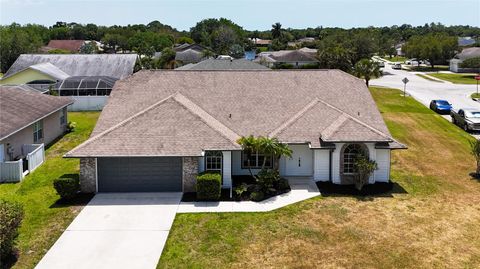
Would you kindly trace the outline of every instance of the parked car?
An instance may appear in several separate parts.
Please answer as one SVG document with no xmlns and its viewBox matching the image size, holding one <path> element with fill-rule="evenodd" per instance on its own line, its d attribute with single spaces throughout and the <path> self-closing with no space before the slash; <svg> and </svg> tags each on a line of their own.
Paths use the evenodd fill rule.
<svg viewBox="0 0 480 269">
<path fill-rule="evenodd" d="M 452 107 L 452 106 L 448 101 L 444 100 L 432 100 L 430 103 L 430 109 L 440 114 L 450 114 Z"/>
<path fill-rule="evenodd" d="M 395 63 L 394 65 L 393 63 L 392 69 L 402 70 L 400 69 L 402 69 L 402 65 L 399 63 Z"/>
<path fill-rule="evenodd" d="M 459 109 L 457 113 L 453 108 L 451 111 L 452 122 L 462 128 L 466 131 L 468 132 L 473 131 L 480 131 L 480 110 L 471 108 L 465 108 L 463 109 Z"/>
<path fill-rule="evenodd" d="M 405 64 L 410 65 L 418 65 L 419 63 L 419 61 L 415 58 L 411 58 L 413 59 L 409 59 L 405 61 Z"/>
<path fill-rule="evenodd" d="M 378 61 L 377 63 L 379 67 L 384 68 L 385 67 L 385 63 L 382 61 Z"/>
</svg>

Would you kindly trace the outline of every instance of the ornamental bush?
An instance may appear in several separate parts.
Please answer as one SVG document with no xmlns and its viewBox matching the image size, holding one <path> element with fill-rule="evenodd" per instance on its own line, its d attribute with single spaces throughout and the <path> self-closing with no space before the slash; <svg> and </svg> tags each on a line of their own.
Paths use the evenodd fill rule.
<svg viewBox="0 0 480 269">
<path fill-rule="evenodd" d="M 196 190 L 197 200 L 219 200 L 221 195 L 221 174 L 218 172 L 204 172 L 197 175 Z"/>
<path fill-rule="evenodd" d="M 256 202 L 263 200 L 265 196 L 263 192 L 259 191 L 255 191 L 250 194 L 250 200 L 254 201 L 258 201 Z"/>
<path fill-rule="evenodd" d="M 20 225 L 24 215 L 24 213 L 22 205 L 16 202 L 12 202 L 0 199 L 0 260 L 7 260 L 12 255 L 16 237 L 18 236 L 18 229 Z"/>
<path fill-rule="evenodd" d="M 54 180 L 53 184 L 55 189 L 62 199 L 71 199 L 75 197 L 79 191 L 80 189 L 79 179 L 75 178 L 59 178 Z"/>
<path fill-rule="evenodd" d="M 264 193 L 272 193 L 276 191 L 275 187 L 280 179 L 280 176 L 278 170 L 262 169 L 257 175 L 257 182 L 259 186 L 260 186 Z"/>
</svg>

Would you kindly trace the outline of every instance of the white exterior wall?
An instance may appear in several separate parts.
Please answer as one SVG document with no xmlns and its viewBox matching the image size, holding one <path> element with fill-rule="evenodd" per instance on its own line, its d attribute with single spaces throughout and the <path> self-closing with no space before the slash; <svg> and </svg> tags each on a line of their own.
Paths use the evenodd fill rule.
<svg viewBox="0 0 480 269">
<path fill-rule="evenodd" d="M 314 155 L 314 180 L 317 181 L 329 181 L 330 159 L 329 161 L 330 155 L 330 150 L 325 150 L 315 149 L 314 151 L 313 149 Z"/>
<path fill-rule="evenodd" d="M 285 167 L 283 172 L 285 176 L 313 176 L 313 150 L 311 150 L 307 144 L 303 144 L 299 145 L 288 145 L 292 151 L 292 158 L 285 158 Z"/>
<path fill-rule="evenodd" d="M 332 182 L 338 184 L 342 183 L 341 182 L 340 177 L 340 157 L 341 148 L 343 147 L 344 143 L 336 143 L 335 145 L 335 149 L 332 153 Z"/>
<path fill-rule="evenodd" d="M 69 111 L 98 111 L 102 110 L 106 103 L 108 99 L 108 96 L 68 96 L 75 100 L 75 102 L 71 105 L 68 108 Z"/>
<path fill-rule="evenodd" d="M 375 182 L 389 182 L 390 178 L 390 156 L 391 150 L 389 149 L 376 149 L 376 161 L 379 169 L 374 172 L 375 176 Z"/>
<path fill-rule="evenodd" d="M 232 187 L 232 156 L 231 151 L 222 151 L 223 158 L 221 159 L 223 160 L 222 167 L 223 184 L 223 188 L 228 188 Z"/>
</svg>

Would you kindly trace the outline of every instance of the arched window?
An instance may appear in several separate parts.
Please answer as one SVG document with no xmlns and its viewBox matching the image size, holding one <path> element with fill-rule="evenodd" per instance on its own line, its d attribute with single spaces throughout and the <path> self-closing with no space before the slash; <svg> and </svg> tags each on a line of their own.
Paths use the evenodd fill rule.
<svg viewBox="0 0 480 269">
<path fill-rule="evenodd" d="M 346 174 L 353 174 L 357 172 L 355 168 L 355 161 L 362 157 L 368 157 L 368 150 L 364 145 L 360 144 L 349 144 L 344 148 L 343 155 L 343 173 Z"/>
<path fill-rule="evenodd" d="M 205 169 L 208 171 L 221 171 L 222 169 L 222 152 L 220 151 L 207 151 L 205 154 Z"/>
</svg>

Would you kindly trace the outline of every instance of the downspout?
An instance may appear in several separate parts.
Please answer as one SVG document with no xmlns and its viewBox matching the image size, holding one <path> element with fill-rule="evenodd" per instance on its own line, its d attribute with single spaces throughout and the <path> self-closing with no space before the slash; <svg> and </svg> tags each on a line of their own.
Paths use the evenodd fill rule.
<svg viewBox="0 0 480 269">
<path fill-rule="evenodd" d="M 332 148 L 329 152 L 329 181 L 332 182 L 332 160 L 333 150 Z"/>
</svg>

